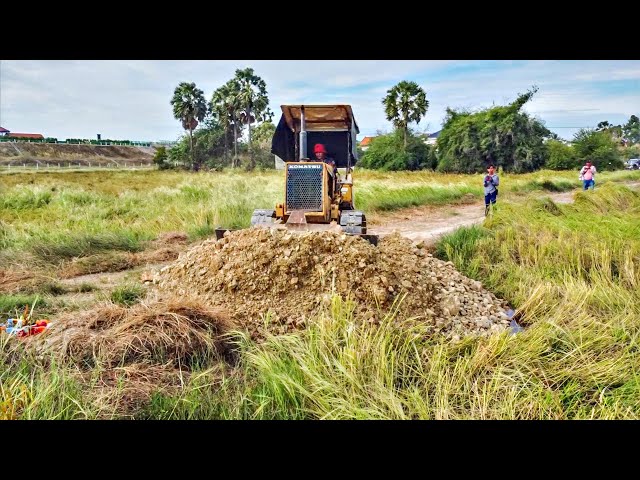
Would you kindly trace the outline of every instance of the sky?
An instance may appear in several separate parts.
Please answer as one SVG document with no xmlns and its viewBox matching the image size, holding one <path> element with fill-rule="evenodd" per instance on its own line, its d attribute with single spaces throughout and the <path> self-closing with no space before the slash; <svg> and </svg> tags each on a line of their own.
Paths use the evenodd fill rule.
<svg viewBox="0 0 640 480">
<path fill-rule="evenodd" d="M 626 122 L 632 114 L 640 115 L 640 60 L 630 60 L 300 60 L 0 60 L 0 126 L 14 132 L 42 134 L 46 137 L 94 139 L 99 132 L 103 138 L 149 141 L 177 140 L 184 132 L 179 121 L 173 118 L 170 102 L 175 87 L 181 82 L 193 82 L 204 92 L 207 102 L 215 90 L 234 76 L 235 70 L 250 67 L 265 81 L 274 123 L 279 121 L 282 104 L 351 104 L 360 130 L 359 139 L 393 130 L 385 116 L 382 101 L 388 90 L 402 80 L 414 81 L 424 89 L 429 103 L 427 113 L 420 123 L 410 125 L 421 133 L 440 131 L 447 108 L 474 110 L 508 103 L 535 85 L 540 89 L 523 110 L 542 121 L 550 130 L 569 141 L 580 128 L 595 128 L 598 123 L 605 120 L 617 125 Z"/>
</svg>

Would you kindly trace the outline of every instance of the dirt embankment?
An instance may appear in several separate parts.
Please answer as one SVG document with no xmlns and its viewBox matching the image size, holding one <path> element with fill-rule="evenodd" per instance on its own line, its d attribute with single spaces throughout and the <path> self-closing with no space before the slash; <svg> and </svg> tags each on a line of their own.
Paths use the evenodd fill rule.
<svg viewBox="0 0 640 480">
<path fill-rule="evenodd" d="M 156 150 L 155 147 L 147 147 L 104 145 L 77 145 L 55 144 L 44 144 L 17 142 L 2 142 L 0 146 L 0 164 L 20 165 L 24 164 L 31 165 L 35 164 L 56 166 L 58 163 L 71 162 L 87 165 L 90 163 L 94 165 L 119 164 L 125 165 L 138 164 L 151 164 Z"/>
</svg>

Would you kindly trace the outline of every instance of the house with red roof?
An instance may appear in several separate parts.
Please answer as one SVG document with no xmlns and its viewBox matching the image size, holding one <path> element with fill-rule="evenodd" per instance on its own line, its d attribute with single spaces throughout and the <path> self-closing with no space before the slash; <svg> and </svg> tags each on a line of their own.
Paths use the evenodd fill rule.
<svg viewBox="0 0 640 480">
<path fill-rule="evenodd" d="M 31 139 L 44 139 L 44 136 L 42 134 L 28 133 L 24 133 L 12 132 L 0 126 L 0 136 L 10 137 L 14 138 Z"/>
<path fill-rule="evenodd" d="M 33 139 L 44 139 L 44 137 L 42 134 L 26 133 L 21 133 L 11 132 L 8 136 L 16 138 Z"/>
<path fill-rule="evenodd" d="M 366 136 L 360 141 L 359 145 L 362 150 L 365 151 L 369 148 L 370 145 L 372 140 L 377 137 L 372 137 Z"/>
</svg>

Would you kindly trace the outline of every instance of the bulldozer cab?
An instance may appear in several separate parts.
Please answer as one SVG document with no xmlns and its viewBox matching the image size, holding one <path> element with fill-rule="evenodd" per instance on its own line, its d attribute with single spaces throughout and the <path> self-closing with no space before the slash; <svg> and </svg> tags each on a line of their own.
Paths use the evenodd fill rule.
<svg viewBox="0 0 640 480">
<path fill-rule="evenodd" d="M 282 114 L 273 136 L 271 152 L 285 163 L 285 188 L 283 201 L 276 204 L 274 209 L 259 209 L 254 211 L 250 222 L 252 226 L 298 230 L 330 230 L 363 237 L 372 244 L 377 244 L 377 236 L 367 234 L 366 216 L 363 212 L 355 209 L 352 171 L 358 160 L 356 135 L 360 132 L 350 105 L 281 105 Z M 325 161 L 319 160 L 313 152 L 316 144 L 322 144 L 327 153 Z M 220 239 L 225 230 L 218 227 L 215 235 Z"/>
<path fill-rule="evenodd" d="M 356 136 L 359 130 L 350 105 L 281 105 L 282 115 L 272 140 L 272 153 L 277 156 L 285 162 L 296 162 L 315 159 L 313 149 L 316 144 L 321 143 L 326 147 L 329 157 L 333 159 L 337 167 L 347 170 L 354 166 L 357 161 Z"/>
<path fill-rule="evenodd" d="M 284 161 L 286 171 L 285 202 L 277 205 L 275 216 L 285 223 L 320 224 L 339 223 L 341 211 L 354 210 L 351 172 L 357 160 L 356 135 L 359 131 L 350 105 L 283 105 L 281 117 L 272 140 L 272 152 Z M 324 161 L 316 157 L 313 148 L 321 143 L 326 156 Z M 343 170 L 341 178 L 339 168 Z"/>
</svg>

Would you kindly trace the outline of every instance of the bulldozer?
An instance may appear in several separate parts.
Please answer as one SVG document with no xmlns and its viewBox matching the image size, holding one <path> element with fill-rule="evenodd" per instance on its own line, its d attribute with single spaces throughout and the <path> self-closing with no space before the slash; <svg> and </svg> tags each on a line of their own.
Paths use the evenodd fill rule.
<svg viewBox="0 0 640 480">
<path fill-rule="evenodd" d="M 333 231 L 360 236 L 374 245 L 378 244 L 378 236 L 367 234 L 366 214 L 356 208 L 353 184 L 353 170 L 358 159 L 356 137 L 359 129 L 350 105 L 281 105 L 282 114 L 272 139 L 271 153 L 283 162 L 285 179 L 284 201 L 276 204 L 274 209 L 258 209 L 253 212 L 250 222 L 252 226 L 285 229 L 293 231 Z M 313 149 L 320 144 L 329 158 L 324 161 L 313 158 Z M 229 229 L 219 227 L 214 231 L 219 240 Z"/>
</svg>

